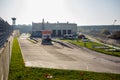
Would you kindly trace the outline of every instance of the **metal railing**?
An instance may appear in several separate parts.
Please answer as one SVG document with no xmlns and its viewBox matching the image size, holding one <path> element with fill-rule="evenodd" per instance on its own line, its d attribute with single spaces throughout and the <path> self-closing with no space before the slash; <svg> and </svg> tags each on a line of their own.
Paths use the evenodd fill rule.
<svg viewBox="0 0 120 80">
<path fill-rule="evenodd" d="M 13 30 L 13 27 L 10 25 L 9 25 L 7 21 L 4 21 L 0 16 L 0 49 L 3 45 L 4 47 L 4 44 L 7 40 L 8 38 L 11 34 Z"/>
</svg>

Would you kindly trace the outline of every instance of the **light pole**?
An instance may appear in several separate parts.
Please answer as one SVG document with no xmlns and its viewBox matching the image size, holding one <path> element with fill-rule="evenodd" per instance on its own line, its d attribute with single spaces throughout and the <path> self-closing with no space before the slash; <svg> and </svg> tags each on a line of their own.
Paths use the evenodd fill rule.
<svg viewBox="0 0 120 80">
<path fill-rule="evenodd" d="M 113 28 L 114 26 L 117 21 L 116 18 L 113 22 Z M 111 44 L 114 45 L 114 43 Z"/>
<path fill-rule="evenodd" d="M 113 22 L 113 27 L 117 21 L 116 18 Z"/>
</svg>

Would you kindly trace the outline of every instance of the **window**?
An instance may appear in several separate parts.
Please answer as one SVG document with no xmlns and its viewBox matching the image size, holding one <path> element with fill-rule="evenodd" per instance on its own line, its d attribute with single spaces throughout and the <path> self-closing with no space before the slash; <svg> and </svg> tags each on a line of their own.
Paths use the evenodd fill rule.
<svg viewBox="0 0 120 80">
<path fill-rule="evenodd" d="M 70 30 L 68 30 L 68 34 L 71 34 L 73 32 Z"/>
<path fill-rule="evenodd" d="M 61 35 L 61 30 L 58 30 L 58 37 L 62 36 Z"/>
<path fill-rule="evenodd" d="M 67 34 L 66 33 L 66 30 L 63 30 L 63 35 Z"/>
<path fill-rule="evenodd" d="M 52 30 L 52 36 L 55 37 L 56 35 L 56 30 Z"/>
</svg>

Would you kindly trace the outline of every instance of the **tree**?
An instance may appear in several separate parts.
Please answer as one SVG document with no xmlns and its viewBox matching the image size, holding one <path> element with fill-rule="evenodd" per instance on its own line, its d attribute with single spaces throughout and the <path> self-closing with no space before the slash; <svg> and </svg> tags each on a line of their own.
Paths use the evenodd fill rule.
<svg viewBox="0 0 120 80">
<path fill-rule="evenodd" d="M 111 36 L 110 34 L 109 38 L 116 39 L 120 39 L 120 31 L 115 31 Z"/>
<path fill-rule="evenodd" d="M 100 33 L 104 35 L 110 35 L 111 34 L 109 30 L 104 29 L 104 31 L 103 29 Z"/>
</svg>

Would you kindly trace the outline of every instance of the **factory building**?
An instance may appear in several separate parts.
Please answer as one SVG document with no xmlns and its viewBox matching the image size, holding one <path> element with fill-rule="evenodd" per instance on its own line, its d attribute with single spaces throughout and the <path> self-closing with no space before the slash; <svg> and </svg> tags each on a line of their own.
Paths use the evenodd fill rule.
<svg viewBox="0 0 120 80">
<path fill-rule="evenodd" d="M 66 34 L 73 34 L 73 35 L 77 33 L 77 24 L 73 23 L 68 23 L 70 22 L 64 23 L 58 23 L 60 22 L 54 23 L 49 23 L 47 22 L 45 23 L 43 18 L 43 21 L 40 23 L 36 23 L 32 22 L 32 36 L 41 36 L 41 31 L 44 30 L 48 30 L 52 32 L 52 37 L 61 37 L 65 35 Z"/>
</svg>

